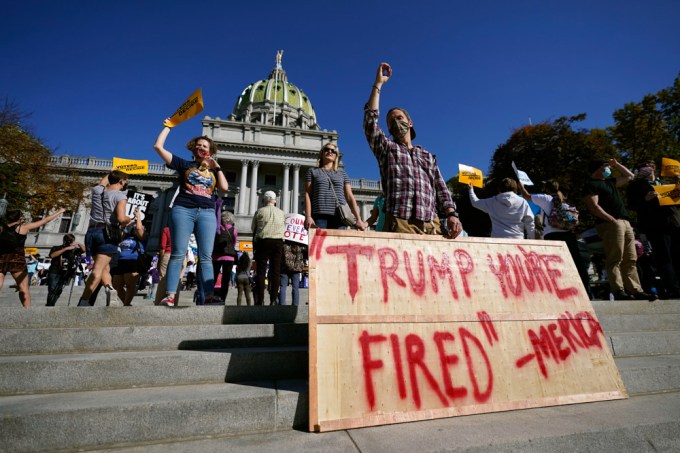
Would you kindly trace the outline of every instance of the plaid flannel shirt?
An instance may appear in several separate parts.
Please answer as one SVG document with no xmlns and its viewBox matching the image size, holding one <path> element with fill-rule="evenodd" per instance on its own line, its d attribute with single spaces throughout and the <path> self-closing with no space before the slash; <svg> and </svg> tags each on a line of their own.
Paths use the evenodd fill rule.
<svg viewBox="0 0 680 453">
<path fill-rule="evenodd" d="M 437 164 L 436 157 L 417 144 L 410 150 L 405 146 L 390 140 L 380 128 L 378 124 L 379 111 L 370 109 L 366 104 L 364 116 L 364 130 L 369 146 L 378 161 L 383 189 L 386 194 L 384 211 L 402 219 L 416 219 L 424 222 L 428 222 L 444 213 L 447 208 L 455 209 L 455 205 Z"/>
</svg>

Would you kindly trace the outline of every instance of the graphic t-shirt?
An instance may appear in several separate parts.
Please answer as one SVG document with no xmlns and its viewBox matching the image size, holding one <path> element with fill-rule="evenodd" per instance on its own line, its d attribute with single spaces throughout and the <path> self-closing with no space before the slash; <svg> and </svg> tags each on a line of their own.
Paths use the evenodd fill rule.
<svg viewBox="0 0 680 453">
<path fill-rule="evenodd" d="M 174 205 L 190 208 L 214 208 L 214 193 L 217 179 L 214 171 L 207 168 L 201 169 L 200 164 L 194 161 L 189 161 L 173 155 L 172 162 L 166 166 L 177 171 L 180 183 L 179 188 L 179 193 L 174 201 Z"/>
</svg>

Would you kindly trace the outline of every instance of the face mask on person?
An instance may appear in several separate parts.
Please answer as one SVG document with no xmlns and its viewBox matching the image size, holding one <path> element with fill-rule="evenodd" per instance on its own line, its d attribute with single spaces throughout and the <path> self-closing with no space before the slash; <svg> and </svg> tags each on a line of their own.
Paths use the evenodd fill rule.
<svg viewBox="0 0 680 453">
<path fill-rule="evenodd" d="M 607 178 L 611 176 L 612 172 L 610 167 L 605 167 L 603 171 L 603 174 L 604 178 Z"/>
<path fill-rule="evenodd" d="M 193 150 L 193 155 L 199 159 L 202 160 L 204 160 L 210 156 L 210 152 L 207 150 Z"/>
<path fill-rule="evenodd" d="M 389 130 L 390 134 L 397 140 L 403 139 L 410 130 L 409 121 L 395 121 L 390 122 Z"/>
</svg>

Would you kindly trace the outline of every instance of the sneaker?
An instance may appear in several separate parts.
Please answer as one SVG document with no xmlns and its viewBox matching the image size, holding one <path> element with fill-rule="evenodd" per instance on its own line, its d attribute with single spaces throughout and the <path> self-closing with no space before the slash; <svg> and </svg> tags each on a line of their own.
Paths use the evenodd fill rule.
<svg viewBox="0 0 680 453">
<path fill-rule="evenodd" d="M 117 291 L 115 289 L 107 287 L 104 287 L 106 295 L 106 306 L 123 306 L 123 302 L 119 299 Z"/>
<path fill-rule="evenodd" d="M 658 296 L 655 294 L 650 294 L 642 291 L 640 292 L 634 293 L 631 297 L 636 300 L 647 300 L 651 302 L 652 302 L 658 299 Z"/>
<path fill-rule="evenodd" d="M 163 298 L 159 304 L 160 305 L 170 307 L 174 307 L 175 305 L 175 299 L 174 295 L 169 295 L 164 298 Z"/>
</svg>

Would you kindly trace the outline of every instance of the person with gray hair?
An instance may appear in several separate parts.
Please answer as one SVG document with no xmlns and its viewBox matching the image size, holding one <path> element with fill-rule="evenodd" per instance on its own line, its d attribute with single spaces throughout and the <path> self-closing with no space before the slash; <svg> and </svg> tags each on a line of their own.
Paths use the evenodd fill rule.
<svg viewBox="0 0 680 453">
<path fill-rule="evenodd" d="M 255 262 L 257 275 L 256 279 L 257 283 L 255 305 L 264 305 L 265 280 L 267 273 L 267 264 L 269 264 L 269 271 L 270 305 L 275 305 L 279 294 L 281 262 L 283 250 L 283 237 L 285 225 L 285 219 L 283 211 L 276 206 L 277 199 L 274 191 L 266 191 L 264 195 L 265 206 L 257 210 L 253 218 L 251 228 L 253 234 Z"/>
</svg>

